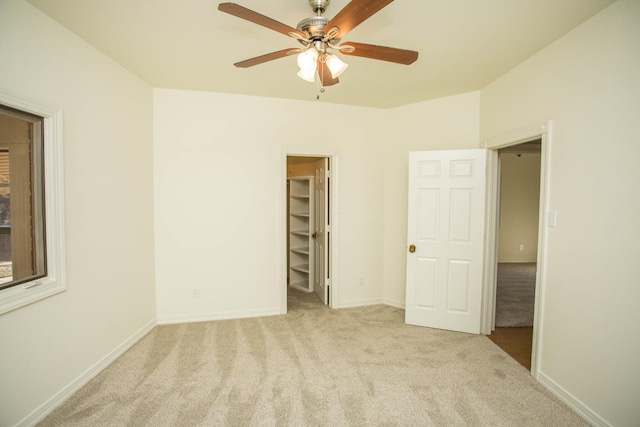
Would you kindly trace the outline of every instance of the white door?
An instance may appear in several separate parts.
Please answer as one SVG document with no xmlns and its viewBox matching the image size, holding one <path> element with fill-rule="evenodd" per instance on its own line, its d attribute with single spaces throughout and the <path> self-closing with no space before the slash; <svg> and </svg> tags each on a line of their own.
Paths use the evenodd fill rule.
<svg viewBox="0 0 640 427">
<path fill-rule="evenodd" d="M 408 243 L 405 322 L 409 324 L 476 334 L 480 332 L 484 242 L 486 161 L 486 149 L 471 150 L 452 150 L 409 153 Z"/>
<path fill-rule="evenodd" d="M 329 229 L 327 212 L 328 202 L 328 159 L 324 158 L 316 163 L 314 196 L 315 194 L 314 206 L 315 228 L 314 232 L 315 242 L 315 267 L 314 290 L 323 303 L 327 306 L 328 300 L 328 288 L 327 284 L 328 278 L 328 247 L 327 230 Z"/>
</svg>

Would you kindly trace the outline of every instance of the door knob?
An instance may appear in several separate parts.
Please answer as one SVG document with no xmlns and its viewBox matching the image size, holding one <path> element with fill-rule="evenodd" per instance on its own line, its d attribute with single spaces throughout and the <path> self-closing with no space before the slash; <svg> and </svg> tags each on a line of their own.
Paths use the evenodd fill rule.
<svg viewBox="0 0 640 427">
<path fill-rule="evenodd" d="M 409 251 L 410 253 L 414 253 L 416 249 L 416 246 L 412 244 L 412 245 L 409 246 Z"/>
</svg>

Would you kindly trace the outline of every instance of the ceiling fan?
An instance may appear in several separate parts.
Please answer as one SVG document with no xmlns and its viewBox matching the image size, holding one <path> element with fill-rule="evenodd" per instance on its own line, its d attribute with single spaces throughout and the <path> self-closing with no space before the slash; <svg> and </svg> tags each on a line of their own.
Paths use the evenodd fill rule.
<svg viewBox="0 0 640 427">
<path fill-rule="evenodd" d="M 328 51 L 333 50 L 346 55 L 350 55 L 408 65 L 417 60 L 419 52 L 363 43 L 347 42 L 340 44 L 341 39 L 350 31 L 392 2 L 394 0 L 352 0 L 335 16 L 330 20 L 322 16 L 331 0 L 307 0 L 316 16 L 303 20 L 294 28 L 234 3 L 220 3 L 218 9 L 221 11 L 268 28 L 295 39 L 302 44 L 302 48 L 285 49 L 245 60 L 234 64 L 236 67 L 247 68 L 280 58 L 298 54 L 297 61 L 300 70 L 297 75 L 304 80 L 314 82 L 317 73 L 323 86 L 330 86 L 339 83 L 338 77 L 348 66 L 336 55 Z"/>
</svg>

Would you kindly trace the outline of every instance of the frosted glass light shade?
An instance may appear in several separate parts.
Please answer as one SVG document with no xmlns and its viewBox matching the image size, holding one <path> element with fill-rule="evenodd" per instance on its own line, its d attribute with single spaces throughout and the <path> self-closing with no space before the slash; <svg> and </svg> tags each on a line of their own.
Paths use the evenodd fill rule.
<svg viewBox="0 0 640 427">
<path fill-rule="evenodd" d="M 308 73 L 311 69 L 315 70 L 317 65 L 318 52 L 312 48 L 304 51 L 298 55 L 297 59 L 297 63 L 301 70 L 305 70 Z"/>
<path fill-rule="evenodd" d="M 300 70 L 297 74 L 300 78 L 306 81 L 314 83 L 313 82 L 315 81 L 315 77 L 316 69 L 314 68 L 312 69 L 300 69 Z"/>
<path fill-rule="evenodd" d="M 341 75 L 345 71 L 348 66 L 347 64 L 343 62 L 340 58 L 335 55 L 329 55 L 329 53 L 326 57 L 326 63 L 330 71 L 332 76 L 334 79 Z"/>
</svg>

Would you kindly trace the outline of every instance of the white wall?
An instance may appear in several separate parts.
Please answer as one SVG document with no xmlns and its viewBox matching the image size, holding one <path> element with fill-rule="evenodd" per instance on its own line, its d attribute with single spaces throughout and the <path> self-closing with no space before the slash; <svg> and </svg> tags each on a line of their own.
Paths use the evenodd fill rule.
<svg viewBox="0 0 640 427">
<path fill-rule="evenodd" d="M 640 349 L 640 311 L 637 306 L 640 299 L 640 266 L 639 259 L 640 223 L 640 167 L 640 143 L 640 4 L 637 0 L 620 0 L 481 91 L 481 136 L 483 140 L 548 119 L 553 120 L 550 168 L 549 207 L 557 212 L 557 227 L 548 230 L 547 253 L 542 317 L 540 371 L 542 380 L 557 386 L 576 402 L 585 406 L 596 421 L 619 426 L 637 425 L 640 415 L 640 365 L 637 360 Z"/>
<path fill-rule="evenodd" d="M 278 313 L 279 297 L 281 253 L 275 249 L 280 241 L 280 195 L 283 148 L 333 150 L 339 154 L 339 227 L 338 268 L 339 306 L 386 302 L 398 306 L 404 306 L 406 244 L 408 150 L 468 148 L 477 146 L 479 131 L 479 93 L 466 94 L 392 110 L 382 110 L 253 97 L 157 89 L 155 93 L 154 113 L 155 139 L 156 268 L 159 322 L 171 322 Z M 311 130 L 326 117 L 332 118 L 323 126 L 332 133 Z M 199 287 L 199 298 L 191 298 L 191 289 Z M 360 276 L 364 279 L 364 286 L 358 286 Z"/>
<path fill-rule="evenodd" d="M 408 169 L 408 152 L 413 151 L 477 148 L 479 141 L 479 91 L 415 104 L 386 111 L 380 129 L 377 146 L 382 150 L 384 161 L 384 297 L 385 303 L 400 307 L 405 305 L 407 239 Z"/>
<path fill-rule="evenodd" d="M 256 97 L 156 89 L 154 106 L 155 146 L 156 272 L 159 322 L 168 322 L 279 313 L 279 293 L 287 278 L 281 276 L 281 264 L 286 248 L 279 248 L 285 230 L 281 228 L 281 191 L 284 177 L 283 148 L 330 150 L 338 153 L 340 207 L 338 251 L 340 255 L 338 270 L 334 275 L 339 280 L 339 306 L 381 301 L 382 289 L 383 206 L 381 160 L 373 126 L 384 113 L 380 110 Z M 191 288 L 199 287 L 199 298 L 191 298 Z M 365 286 L 356 287 L 358 277 L 365 277 Z"/>
<path fill-rule="evenodd" d="M 0 426 L 11 426 L 22 420 L 60 392 L 133 335 L 152 324 L 155 317 L 154 299 L 152 174 L 152 91 L 150 87 L 22 0 L 0 0 L 0 84 L 4 89 L 62 109 L 64 114 L 65 205 L 68 291 L 0 316 Z"/>
<path fill-rule="evenodd" d="M 541 158 L 540 153 L 524 153 L 519 155 L 515 153 L 500 153 L 500 214 L 498 252 L 498 262 L 536 262 L 537 258 L 539 215 L 540 178 Z M 523 249 L 519 250 L 522 244 Z"/>
</svg>

